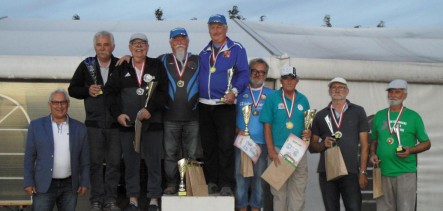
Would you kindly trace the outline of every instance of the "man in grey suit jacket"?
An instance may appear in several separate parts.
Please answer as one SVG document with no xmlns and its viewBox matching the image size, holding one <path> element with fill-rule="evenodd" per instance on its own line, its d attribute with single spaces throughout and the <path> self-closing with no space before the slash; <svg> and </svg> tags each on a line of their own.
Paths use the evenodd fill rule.
<svg viewBox="0 0 443 211">
<path fill-rule="evenodd" d="M 89 151 L 86 132 L 86 127 L 80 122 L 69 117 L 67 114 L 69 106 L 69 97 L 65 90 L 61 89 L 57 89 L 50 94 L 48 105 L 52 114 L 48 116 L 31 121 L 28 130 L 28 134 L 26 144 L 24 162 L 24 189 L 29 195 L 33 196 L 33 202 L 32 209 L 40 211 L 52 211 L 56 203 L 58 210 L 73 211 L 76 209 L 77 199 L 77 195 L 84 195 L 89 187 Z"/>
</svg>

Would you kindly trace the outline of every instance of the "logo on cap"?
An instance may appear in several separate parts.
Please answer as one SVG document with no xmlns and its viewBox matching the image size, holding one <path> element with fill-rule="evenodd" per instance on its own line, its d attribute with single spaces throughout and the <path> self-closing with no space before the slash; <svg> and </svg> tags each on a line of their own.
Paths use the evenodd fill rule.
<svg viewBox="0 0 443 211">
<path fill-rule="evenodd" d="M 210 18 L 209 17 L 208 24 L 215 23 L 220 23 L 226 25 L 227 25 L 226 19 L 223 15 L 217 14 L 216 15 L 212 15 Z"/>
<path fill-rule="evenodd" d="M 188 36 L 187 31 L 183 28 L 175 28 L 171 30 L 170 33 L 170 39 L 175 38 L 175 37 L 180 35 L 184 36 Z"/>
</svg>

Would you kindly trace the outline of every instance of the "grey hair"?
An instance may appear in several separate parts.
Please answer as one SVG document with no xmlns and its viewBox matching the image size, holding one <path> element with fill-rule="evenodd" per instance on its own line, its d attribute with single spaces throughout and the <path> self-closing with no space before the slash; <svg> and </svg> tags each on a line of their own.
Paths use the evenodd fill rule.
<svg viewBox="0 0 443 211">
<path fill-rule="evenodd" d="M 49 97 L 49 101 L 48 101 L 49 103 L 53 100 L 53 96 L 56 94 L 60 93 L 64 95 L 65 97 L 65 99 L 69 104 L 70 100 L 69 96 L 66 90 L 62 88 L 58 88 L 56 89 L 50 93 Z"/>
<path fill-rule="evenodd" d="M 93 42 L 93 46 L 94 44 L 93 48 L 96 45 L 97 41 L 98 38 L 103 37 L 109 37 L 111 38 L 111 42 L 113 46 L 114 44 L 114 38 L 113 34 L 107 31 L 103 30 L 98 32 L 94 35 Z"/>
<path fill-rule="evenodd" d="M 263 59 L 261 58 L 258 58 L 250 60 L 249 65 L 249 67 L 251 67 L 257 64 L 261 64 L 265 65 L 266 70 L 266 74 L 268 73 L 269 67 L 268 63 Z"/>
</svg>

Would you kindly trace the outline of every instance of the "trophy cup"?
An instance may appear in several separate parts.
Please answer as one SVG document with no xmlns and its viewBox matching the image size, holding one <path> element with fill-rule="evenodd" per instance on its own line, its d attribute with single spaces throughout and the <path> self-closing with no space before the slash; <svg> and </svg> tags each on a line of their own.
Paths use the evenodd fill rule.
<svg viewBox="0 0 443 211">
<path fill-rule="evenodd" d="M 180 177 L 180 181 L 178 193 L 179 196 L 186 196 L 187 194 L 185 185 L 184 180 L 185 175 L 188 163 L 186 159 L 184 158 L 178 161 L 178 168 Z"/>
<path fill-rule="evenodd" d="M 242 108 L 242 112 L 245 124 L 245 136 L 250 136 L 250 135 L 248 127 L 249 122 L 252 109 L 252 105 L 250 104 L 248 105 L 247 105 L 243 107 Z"/>
<path fill-rule="evenodd" d="M 159 82 L 153 81 L 151 81 L 147 83 L 146 89 L 146 93 L 147 97 L 145 103 L 145 107 L 146 107 L 150 99 L 151 99 L 155 89 L 158 83 Z"/>
<path fill-rule="evenodd" d="M 86 59 L 85 62 L 86 65 L 89 73 L 91 77 L 92 78 L 95 85 L 97 85 L 98 81 L 97 79 L 97 75 L 94 66 L 95 68 L 95 59 L 91 57 L 90 57 Z M 99 95 L 103 94 L 103 91 L 101 90 L 96 94 Z"/>
<path fill-rule="evenodd" d="M 398 142 L 398 147 L 396 149 L 396 153 L 400 153 L 405 152 L 405 150 L 402 145 L 401 142 L 400 135 L 400 131 L 398 123 L 397 125 L 396 123 L 395 130 Z"/>
<path fill-rule="evenodd" d="M 234 67 L 227 69 L 227 80 L 228 78 L 227 91 L 226 89 L 225 94 L 227 94 L 232 91 L 232 79 L 234 72 Z M 223 97 L 219 100 L 223 102 L 225 101 L 225 98 Z"/>
<path fill-rule="evenodd" d="M 317 111 L 315 110 L 317 109 L 309 109 L 304 112 L 304 129 L 307 130 L 312 126 L 312 123 Z M 303 140 L 307 142 L 310 142 L 310 138 L 307 138 L 303 137 Z"/>
</svg>

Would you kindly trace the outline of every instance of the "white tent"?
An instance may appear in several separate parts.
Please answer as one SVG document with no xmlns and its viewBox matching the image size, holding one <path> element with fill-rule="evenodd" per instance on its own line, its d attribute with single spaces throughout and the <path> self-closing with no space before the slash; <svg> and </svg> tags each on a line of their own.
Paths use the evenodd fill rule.
<svg viewBox="0 0 443 211">
<path fill-rule="evenodd" d="M 440 210 L 443 205 L 441 198 L 443 191 L 442 169 L 439 161 L 443 159 L 442 153 L 443 145 L 440 141 L 443 137 L 442 124 L 439 119 L 443 117 L 443 110 L 438 107 L 443 104 L 439 93 L 443 93 L 443 28 L 422 28 L 406 29 L 384 28 L 359 28 L 353 29 L 314 27 L 301 27 L 290 25 L 273 24 L 265 22 L 237 21 L 228 20 L 228 36 L 244 45 L 250 58 L 261 57 L 267 59 L 271 65 L 270 77 L 278 78 L 279 67 L 289 64 L 295 66 L 298 74 L 302 79 L 297 89 L 308 97 L 312 108 L 320 109 L 327 105 L 329 98 L 327 94 L 327 80 L 340 75 L 348 80 L 350 89 L 349 100 L 363 106 L 369 116 L 387 106 L 385 87 L 387 82 L 396 78 L 402 78 L 410 83 L 406 105 L 420 113 L 423 118 L 432 143 L 431 150 L 419 155 L 418 192 L 418 210 Z M 127 46 L 130 35 L 136 32 L 146 33 L 150 42 L 149 56 L 154 57 L 170 51 L 169 42 L 169 30 L 176 27 L 186 27 L 190 37 L 190 51 L 197 55 L 209 40 L 206 21 L 147 21 L 131 22 L 23 20 L 3 19 L 0 22 L 0 78 L 4 81 L 30 79 L 56 79 L 65 80 L 70 79 L 74 71 L 83 58 L 94 55 L 92 37 L 97 30 L 108 30 L 114 34 L 116 46 L 115 55 L 121 56 L 129 53 Z M 316 174 L 318 155 L 310 155 L 309 161 L 310 169 L 306 210 L 323 210 Z"/>
</svg>

